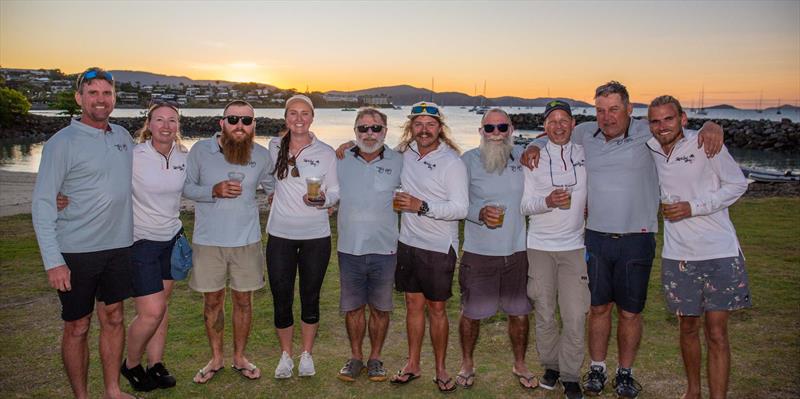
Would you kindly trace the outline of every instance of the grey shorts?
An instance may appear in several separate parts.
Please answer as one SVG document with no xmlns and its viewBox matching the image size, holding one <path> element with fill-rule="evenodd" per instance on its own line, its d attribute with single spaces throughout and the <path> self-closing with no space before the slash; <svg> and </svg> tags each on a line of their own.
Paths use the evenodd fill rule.
<svg viewBox="0 0 800 399">
<path fill-rule="evenodd" d="M 397 260 L 396 255 L 367 254 L 359 256 L 338 252 L 338 258 L 340 273 L 340 312 L 347 312 L 355 310 L 366 304 L 370 305 L 378 310 L 388 312 L 393 309 L 392 291 Z"/>
<path fill-rule="evenodd" d="M 741 254 L 736 257 L 721 258 L 699 261 L 681 261 L 662 258 L 662 280 L 668 309 L 680 316 L 699 316 L 708 311 L 730 311 L 752 306 L 748 278 L 746 271 L 744 258 Z"/>
<path fill-rule="evenodd" d="M 495 315 L 498 309 L 511 316 L 520 316 L 529 314 L 532 308 L 526 292 L 527 282 L 528 261 L 525 251 L 521 251 L 508 256 L 488 256 L 464 252 L 461 260 L 459 272 L 459 281 L 461 292 L 461 302 L 464 316 L 470 319 L 477 320 L 484 319 Z"/>
</svg>

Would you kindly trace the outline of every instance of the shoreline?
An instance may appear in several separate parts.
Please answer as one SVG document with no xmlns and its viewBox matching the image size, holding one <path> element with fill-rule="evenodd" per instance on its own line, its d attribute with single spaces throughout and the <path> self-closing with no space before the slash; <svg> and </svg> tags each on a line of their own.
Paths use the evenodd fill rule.
<svg viewBox="0 0 800 399">
<path fill-rule="evenodd" d="M 30 172 L 21 172 L 0 170 L 0 217 L 31 213 L 32 195 L 36 177 L 36 173 Z M 800 182 L 774 183 L 767 183 L 751 182 L 743 198 L 790 197 L 800 197 Z M 194 212 L 194 206 L 193 201 L 181 198 L 181 212 Z M 260 190 L 257 195 L 260 210 L 265 210 L 267 201 L 264 193 Z"/>
</svg>

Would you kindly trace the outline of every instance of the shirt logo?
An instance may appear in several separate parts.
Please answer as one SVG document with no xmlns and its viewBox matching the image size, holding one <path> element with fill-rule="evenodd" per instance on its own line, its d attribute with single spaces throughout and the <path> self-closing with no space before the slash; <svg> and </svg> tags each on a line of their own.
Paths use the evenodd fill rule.
<svg viewBox="0 0 800 399">
<path fill-rule="evenodd" d="M 518 172 L 522 170 L 522 166 L 520 165 L 509 165 L 511 172 Z"/>
<path fill-rule="evenodd" d="M 121 152 L 123 151 L 127 151 L 127 144 L 115 144 L 114 146 Z"/>
<path fill-rule="evenodd" d="M 682 156 L 675 158 L 675 161 L 678 162 L 678 161 L 691 164 L 692 163 L 693 163 L 695 159 L 695 155 L 693 154 L 692 154 L 688 156 Z"/>
<path fill-rule="evenodd" d="M 173 165 L 172 168 L 173 170 L 177 170 L 184 171 L 185 169 L 185 164 L 180 164 L 182 165 Z"/>
<path fill-rule="evenodd" d="M 615 142 L 617 146 L 621 145 L 635 141 L 633 140 L 635 139 L 628 137 L 627 137 Z"/>
<path fill-rule="evenodd" d="M 573 166 L 576 167 L 584 167 L 585 165 L 585 160 L 581 160 L 573 163 Z"/>
<path fill-rule="evenodd" d="M 251 161 L 250 160 L 249 165 L 251 168 L 255 168 L 256 167 L 256 163 L 255 161 Z"/>
<path fill-rule="evenodd" d="M 423 163 L 427 166 L 429 170 L 433 170 L 436 166 L 436 164 L 432 164 L 426 161 L 423 161 Z"/>
<path fill-rule="evenodd" d="M 312 166 L 318 166 L 320 161 L 318 160 L 316 160 L 304 159 L 303 162 L 306 163 L 310 164 Z"/>
<path fill-rule="evenodd" d="M 386 168 L 379 166 L 376 167 L 376 168 L 379 174 L 384 174 L 391 175 L 392 173 L 392 169 L 390 168 Z"/>
</svg>

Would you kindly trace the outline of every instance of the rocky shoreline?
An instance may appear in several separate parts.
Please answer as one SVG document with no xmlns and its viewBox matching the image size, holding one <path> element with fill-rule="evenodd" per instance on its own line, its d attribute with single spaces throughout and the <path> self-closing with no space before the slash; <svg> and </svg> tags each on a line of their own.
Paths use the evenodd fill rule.
<svg viewBox="0 0 800 399">
<path fill-rule="evenodd" d="M 707 121 L 712 121 L 721 125 L 725 132 L 725 143 L 728 147 L 779 152 L 786 153 L 800 151 L 800 123 L 795 123 L 786 118 L 779 122 L 766 120 L 697 119 L 690 118 L 687 127 L 691 129 L 698 129 Z M 527 114 L 512 114 L 511 119 L 516 129 L 531 130 L 542 130 L 543 120 L 542 114 Z M 587 121 L 596 121 L 595 116 L 577 114 L 575 118 L 578 124 Z"/>
<path fill-rule="evenodd" d="M 0 127 L 0 139 L 12 141 L 42 141 L 46 140 L 55 133 L 70 123 L 70 118 L 66 116 L 57 117 L 28 114 L 22 117 L 18 117 L 12 125 Z M 219 117 L 184 117 L 181 118 L 181 130 L 185 136 L 208 137 L 219 131 Z M 284 120 L 261 117 L 256 118 L 258 135 L 277 136 L 278 132 L 285 127 Z M 145 118 L 144 116 L 133 118 L 111 118 L 111 123 L 119 125 L 127 129 L 132 134 L 143 126 Z"/>
</svg>

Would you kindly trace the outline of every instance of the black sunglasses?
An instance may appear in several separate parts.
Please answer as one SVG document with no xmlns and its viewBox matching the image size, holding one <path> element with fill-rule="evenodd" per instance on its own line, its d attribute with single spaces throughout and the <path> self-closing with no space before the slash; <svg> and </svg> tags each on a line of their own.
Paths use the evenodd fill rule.
<svg viewBox="0 0 800 399">
<path fill-rule="evenodd" d="M 235 125 L 241 120 L 242 124 L 246 126 L 248 126 L 252 124 L 254 120 L 254 117 L 248 116 L 242 116 L 231 115 L 223 117 L 223 119 L 226 119 L 229 124 L 234 125 Z"/>
<path fill-rule="evenodd" d="M 483 128 L 486 133 L 493 133 L 496 127 L 499 132 L 504 133 L 508 131 L 510 126 L 510 125 L 506 123 L 501 123 L 503 124 L 492 125 L 494 124 L 487 124 L 483 125 Z"/>
<path fill-rule="evenodd" d="M 290 157 L 287 162 L 288 166 L 292 166 L 291 172 L 290 172 L 292 177 L 298 177 L 300 176 L 299 171 L 296 165 L 296 161 L 295 157 Z"/>
<path fill-rule="evenodd" d="M 384 126 L 377 124 L 373 125 L 362 125 L 356 126 L 356 128 L 359 133 L 366 133 L 370 130 L 375 133 L 379 133 L 383 131 L 384 127 Z"/>
<path fill-rule="evenodd" d="M 151 100 L 149 107 L 165 105 L 178 109 L 179 105 L 176 101 L 157 98 Z"/>
</svg>

